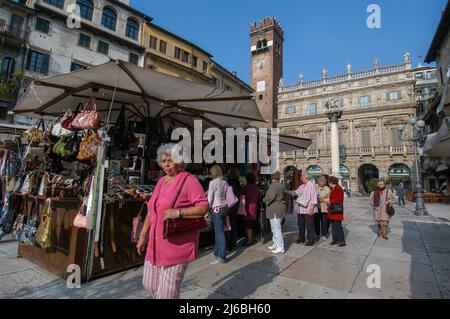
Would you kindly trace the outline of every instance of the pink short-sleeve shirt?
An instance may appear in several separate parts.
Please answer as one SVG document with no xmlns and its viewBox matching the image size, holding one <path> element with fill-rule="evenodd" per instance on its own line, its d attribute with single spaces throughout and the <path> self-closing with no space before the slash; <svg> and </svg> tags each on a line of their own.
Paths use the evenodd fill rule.
<svg viewBox="0 0 450 319">
<path fill-rule="evenodd" d="M 159 180 L 155 188 L 153 195 L 148 203 L 148 213 L 151 214 L 152 220 L 149 235 L 149 240 L 145 259 L 155 266 L 171 266 L 191 261 L 197 258 L 198 254 L 199 232 L 196 232 L 174 236 L 169 239 L 163 239 L 164 223 L 164 213 L 167 209 L 174 208 L 185 208 L 195 206 L 208 206 L 208 202 L 201 184 L 195 176 L 185 172 L 181 172 L 171 184 L 164 184 L 164 177 Z M 178 197 L 175 207 L 172 207 L 175 195 L 180 187 L 182 182 L 186 178 L 185 184 Z"/>
</svg>

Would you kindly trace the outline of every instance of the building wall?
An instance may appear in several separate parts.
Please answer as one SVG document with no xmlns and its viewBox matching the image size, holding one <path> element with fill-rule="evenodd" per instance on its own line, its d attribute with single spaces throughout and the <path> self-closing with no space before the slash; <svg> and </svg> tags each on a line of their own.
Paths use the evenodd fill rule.
<svg viewBox="0 0 450 319">
<path fill-rule="evenodd" d="M 188 71 L 179 70 L 174 72 L 173 67 L 170 67 L 171 63 L 181 66 L 196 72 L 206 77 L 211 78 L 211 57 L 187 42 L 171 35 L 160 28 L 148 23 L 144 24 L 144 33 L 142 45 L 146 47 L 147 53 L 145 66 L 148 67 L 150 64 L 156 70 L 160 72 L 169 74 L 174 76 L 178 76 L 192 80 L 195 75 L 189 74 Z M 175 46 L 189 53 L 188 63 L 176 58 L 175 58 Z M 150 47 L 150 36 L 157 38 L 156 50 Z M 160 52 L 160 46 L 161 40 L 167 43 L 166 53 Z M 198 58 L 197 68 L 193 64 L 193 55 Z M 203 71 L 203 64 L 205 61 L 208 65 L 206 72 Z"/>
<path fill-rule="evenodd" d="M 447 35 L 441 45 L 441 47 L 439 51 L 436 63 L 438 72 L 439 80 L 439 84 L 441 85 L 449 80 L 447 73 L 449 73 L 447 71 L 450 67 L 450 34 L 447 34 Z"/>
<path fill-rule="evenodd" d="M 355 192 L 363 192 L 360 169 L 365 164 L 370 164 L 378 168 L 381 177 L 388 177 L 390 167 L 395 164 L 406 164 L 412 172 L 413 164 L 412 146 L 395 138 L 394 134 L 398 135 L 398 131 L 392 131 L 400 124 L 407 124 L 408 116 L 415 114 L 414 78 L 410 63 L 405 60 L 404 64 L 386 67 L 380 67 L 361 72 L 348 72 L 348 74 L 335 77 L 325 77 L 320 80 L 304 82 L 280 88 L 278 108 L 278 126 L 284 134 L 314 139 L 316 144 L 305 151 L 289 152 L 280 154 L 280 168 L 283 172 L 286 167 L 292 165 L 299 169 L 304 170 L 313 165 L 317 165 L 321 167 L 323 173 L 331 174 L 330 122 L 323 107 L 328 100 L 336 98 L 343 102 L 343 115 L 339 123 L 339 127 L 341 151 L 341 164 L 347 167 L 350 172 L 349 178 L 351 190 Z M 358 103 L 361 96 L 371 96 L 371 102 L 367 108 L 362 108 Z M 317 115 L 308 115 L 308 105 L 312 103 L 317 103 Z M 388 100 L 388 93 L 393 91 L 399 92 L 399 100 Z M 370 145 L 364 144 L 362 131 L 368 131 L 370 136 Z M 295 113 L 287 114 L 288 107 L 295 107 Z M 408 136 L 413 132 L 409 127 Z"/>
<path fill-rule="evenodd" d="M 130 49 L 129 46 L 119 44 L 117 40 L 100 32 L 96 35 L 92 31 L 85 29 L 72 29 L 68 27 L 65 20 L 52 17 L 45 13 L 38 13 L 39 17 L 50 21 L 50 32 L 47 34 L 36 30 L 36 17 L 31 20 L 31 32 L 28 45 L 30 49 L 49 54 L 50 56 L 48 76 L 70 72 L 72 62 L 87 66 L 95 65 L 104 63 L 112 59 L 119 59 L 128 61 L 131 52 L 139 56 L 139 60 L 138 65 L 143 66 L 144 55 L 137 50 Z M 140 40 L 135 41 L 125 37 L 126 22 L 128 17 L 132 17 L 142 25 L 142 19 L 108 1 L 101 0 L 94 2 L 94 10 L 92 23 L 82 20 L 83 22 L 88 23 L 105 32 L 115 34 L 134 42 L 139 46 Z M 115 9 L 117 13 L 117 27 L 116 32 L 108 31 L 101 26 L 102 9 L 107 5 Z M 91 37 L 91 46 L 88 48 L 78 45 L 78 41 L 80 32 Z M 98 42 L 100 40 L 109 43 L 109 54 L 107 55 L 97 52 Z M 27 76 L 32 77 L 39 77 L 43 75 L 32 72 L 27 72 Z M 60 12 L 66 11 L 42 3 L 53 10 Z M 65 8 L 76 1 L 74 0 L 65 0 Z"/>
</svg>

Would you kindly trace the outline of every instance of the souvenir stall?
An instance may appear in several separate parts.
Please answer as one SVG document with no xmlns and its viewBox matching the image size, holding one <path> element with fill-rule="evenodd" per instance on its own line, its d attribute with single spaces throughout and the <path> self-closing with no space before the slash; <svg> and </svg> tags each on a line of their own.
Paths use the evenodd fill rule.
<svg viewBox="0 0 450 319">
<path fill-rule="evenodd" d="M 6 176 L 8 188 L 6 208 L 14 216 L 10 232 L 20 241 L 18 255 L 24 257 L 58 275 L 65 278 L 71 274 L 67 267 L 74 264 L 80 266 L 83 281 L 142 265 L 144 256 L 138 256 L 135 249 L 136 231 L 146 214 L 145 202 L 152 194 L 153 186 L 162 173 L 155 161 L 157 146 L 168 141 L 172 130 L 178 127 L 194 128 L 194 120 L 203 120 L 203 128 L 242 126 L 254 121 L 265 122 L 261 116 L 252 96 L 238 96 L 211 87 L 172 77 L 120 61 L 112 61 L 89 69 L 35 81 L 31 84 L 13 112 L 17 114 L 30 114 L 47 119 L 51 117 L 53 121 L 43 120 L 25 134 L 28 142 L 17 164 L 17 174 Z M 206 174 L 205 169 L 200 166 L 198 174 Z"/>
</svg>

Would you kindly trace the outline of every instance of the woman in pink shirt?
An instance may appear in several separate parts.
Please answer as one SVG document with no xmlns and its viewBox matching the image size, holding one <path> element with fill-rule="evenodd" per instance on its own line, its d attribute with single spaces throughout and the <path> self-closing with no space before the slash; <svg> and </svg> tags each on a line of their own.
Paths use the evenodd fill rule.
<svg viewBox="0 0 450 319">
<path fill-rule="evenodd" d="M 137 250 L 140 256 L 147 246 L 144 269 L 143 282 L 144 287 L 153 299 L 179 299 L 181 284 L 189 263 L 198 257 L 199 231 L 178 235 L 165 239 L 163 236 L 165 220 L 183 218 L 190 219 L 204 217 L 208 211 L 208 201 L 201 185 L 195 176 L 182 171 L 183 165 L 176 163 L 172 160 L 172 150 L 175 144 L 163 144 L 157 150 L 157 160 L 166 175 L 159 180 L 152 196 L 148 203 L 148 212 L 137 245 Z M 178 197 L 176 196 L 181 187 Z"/>
</svg>

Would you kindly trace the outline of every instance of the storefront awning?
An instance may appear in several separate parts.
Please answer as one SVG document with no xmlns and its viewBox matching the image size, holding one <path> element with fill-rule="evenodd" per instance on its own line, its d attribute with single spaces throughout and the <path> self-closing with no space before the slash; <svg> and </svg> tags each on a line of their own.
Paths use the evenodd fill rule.
<svg viewBox="0 0 450 319">
<path fill-rule="evenodd" d="M 202 119 L 206 126 L 216 126 L 221 127 L 234 126 L 250 122 L 265 122 L 252 95 L 240 96 L 228 91 L 220 90 L 215 87 L 169 76 L 152 70 L 139 67 L 133 64 L 121 61 L 111 61 L 101 65 L 94 66 L 86 70 L 82 70 L 33 81 L 12 112 L 19 114 L 36 114 L 42 116 L 57 116 L 67 109 L 75 109 L 79 103 L 86 103 L 89 97 L 95 97 L 97 101 L 97 109 L 103 121 L 106 121 L 111 100 L 114 96 L 114 103 L 112 107 L 111 122 L 115 121 L 122 105 L 126 106 L 128 118 L 139 118 L 143 119 L 159 116 L 172 119 L 191 127 L 195 119 Z"/>
<path fill-rule="evenodd" d="M 438 157 L 448 156 L 450 153 L 450 117 L 447 117 L 444 121 L 440 129 L 435 133 L 427 135 L 427 139 L 423 148 L 423 152 L 429 156 Z"/>
</svg>

